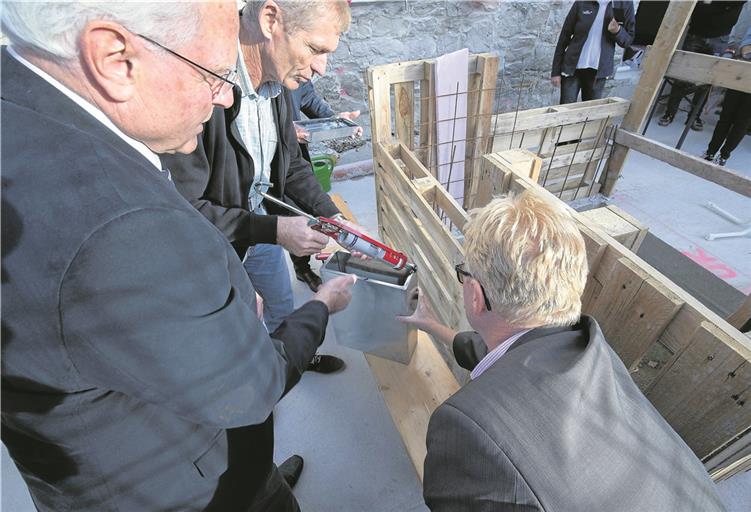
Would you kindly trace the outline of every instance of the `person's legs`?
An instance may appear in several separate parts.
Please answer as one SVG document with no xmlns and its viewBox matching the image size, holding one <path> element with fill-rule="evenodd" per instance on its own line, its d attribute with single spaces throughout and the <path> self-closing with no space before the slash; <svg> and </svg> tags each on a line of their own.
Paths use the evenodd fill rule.
<svg viewBox="0 0 751 512">
<path fill-rule="evenodd" d="M 578 78 L 575 76 L 561 76 L 561 89 L 560 104 L 575 103 L 577 100 L 579 93 L 580 87 Z"/>
<path fill-rule="evenodd" d="M 734 106 L 733 110 L 734 116 L 724 144 L 720 150 L 721 159 L 727 160 L 730 156 L 731 152 L 737 147 L 745 136 L 751 123 L 751 94 L 732 90 L 728 90 L 726 94 L 731 93 L 734 101 Z"/>
<path fill-rule="evenodd" d="M 715 155 L 722 145 L 730 130 L 735 116 L 735 111 L 738 107 L 738 96 L 732 93 L 736 91 L 727 90 L 723 102 L 722 110 L 717 124 L 714 130 L 713 135 L 709 143 L 707 151 L 708 156 Z"/>
<path fill-rule="evenodd" d="M 245 269 L 254 287 L 264 300 L 264 321 L 269 332 L 274 332 L 284 319 L 295 310 L 291 285 L 283 247 L 278 245 L 266 244 L 258 244 L 249 248 L 243 261 Z"/>
<path fill-rule="evenodd" d="M 600 79 L 595 79 L 594 84 L 592 90 L 593 94 L 591 99 L 599 99 L 603 98 L 605 82 L 606 82 L 605 78 L 598 78 Z"/>
<path fill-rule="evenodd" d="M 576 75 L 580 83 L 582 101 L 586 101 L 594 99 L 594 88 L 596 80 L 596 75 L 597 71 L 593 69 L 576 69 Z"/>
</svg>

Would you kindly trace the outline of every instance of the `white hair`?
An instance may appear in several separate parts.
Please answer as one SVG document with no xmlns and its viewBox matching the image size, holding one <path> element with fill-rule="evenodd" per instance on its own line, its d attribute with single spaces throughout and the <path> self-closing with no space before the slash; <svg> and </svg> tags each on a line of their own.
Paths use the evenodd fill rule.
<svg viewBox="0 0 751 512">
<path fill-rule="evenodd" d="M 22 48 L 35 53 L 69 60 L 78 57 L 78 38 L 86 25 L 93 20 L 105 20 L 119 23 L 133 33 L 144 35 L 168 46 L 180 47 L 188 42 L 195 36 L 200 18 L 200 2 L 143 2 L 128 0 L 98 1 L 25 1 L 3 0 L 1 16 L 2 30 L 14 47 Z"/>
</svg>

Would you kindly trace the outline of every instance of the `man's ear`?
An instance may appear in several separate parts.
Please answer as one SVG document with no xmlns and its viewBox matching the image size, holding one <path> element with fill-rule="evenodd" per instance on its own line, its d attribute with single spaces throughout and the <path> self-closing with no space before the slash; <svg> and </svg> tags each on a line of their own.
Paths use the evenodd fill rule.
<svg viewBox="0 0 751 512">
<path fill-rule="evenodd" d="M 487 311 L 485 304 L 482 288 L 479 282 L 472 278 L 468 278 L 468 284 L 470 291 L 470 306 L 472 309 L 472 313 L 476 316 Z"/>
<path fill-rule="evenodd" d="M 100 94 L 116 102 L 126 102 L 135 94 L 135 66 L 140 64 L 140 54 L 134 46 L 135 37 L 118 24 L 112 22 L 98 21 L 88 24 L 84 29 L 80 37 L 80 59 L 83 70 L 90 78 L 91 82 L 97 85 Z"/>
<path fill-rule="evenodd" d="M 280 28 L 281 24 L 281 13 L 280 9 L 274 0 L 267 0 L 260 10 L 258 22 L 261 30 L 261 32 L 266 39 L 271 39 L 273 31 Z"/>
</svg>

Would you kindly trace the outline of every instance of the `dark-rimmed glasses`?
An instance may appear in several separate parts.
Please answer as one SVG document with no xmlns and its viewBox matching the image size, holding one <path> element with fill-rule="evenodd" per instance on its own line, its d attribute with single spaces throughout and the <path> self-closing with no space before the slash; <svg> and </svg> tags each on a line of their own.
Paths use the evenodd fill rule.
<svg viewBox="0 0 751 512">
<path fill-rule="evenodd" d="M 204 67 L 190 59 L 142 34 L 136 34 L 137 36 L 158 47 L 198 69 L 203 72 L 218 80 L 217 84 L 209 84 L 211 89 L 213 98 L 215 98 L 220 95 L 224 87 L 228 84 L 233 88 L 236 84 L 238 73 L 236 69 L 228 71 L 222 76 Z"/>
<path fill-rule="evenodd" d="M 460 263 L 455 266 L 456 276 L 459 283 L 463 284 L 465 276 L 466 277 L 477 279 L 464 269 L 465 263 Z M 483 286 L 480 284 L 481 289 L 487 311 L 491 311 L 491 306 Z"/>
</svg>

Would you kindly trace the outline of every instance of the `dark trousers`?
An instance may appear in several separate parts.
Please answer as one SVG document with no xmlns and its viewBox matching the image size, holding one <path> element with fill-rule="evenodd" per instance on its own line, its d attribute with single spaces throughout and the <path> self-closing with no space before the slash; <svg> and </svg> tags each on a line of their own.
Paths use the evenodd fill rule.
<svg viewBox="0 0 751 512">
<path fill-rule="evenodd" d="M 751 123 L 751 94 L 728 89 L 725 94 L 721 114 L 708 147 L 708 154 L 714 154 L 719 150 L 722 158 L 727 159 L 744 137 Z"/>
<path fill-rule="evenodd" d="M 605 82 L 605 78 L 596 79 L 597 70 L 589 68 L 585 69 L 576 69 L 574 76 L 561 76 L 561 91 L 560 104 L 576 103 L 580 90 L 581 92 L 582 101 L 585 101 L 602 98 Z"/>
<path fill-rule="evenodd" d="M 723 36 L 712 38 L 706 38 L 688 34 L 682 47 L 683 50 L 710 55 L 721 53 L 727 45 L 729 40 L 728 36 Z M 665 114 L 673 117 L 677 112 L 682 98 L 688 94 L 693 85 L 687 82 L 675 80 L 672 86 Z M 695 107 L 704 99 L 706 91 L 709 89 L 709 85 L 697 86 L 692 98 L 692 106 Z"/>
</svg>

